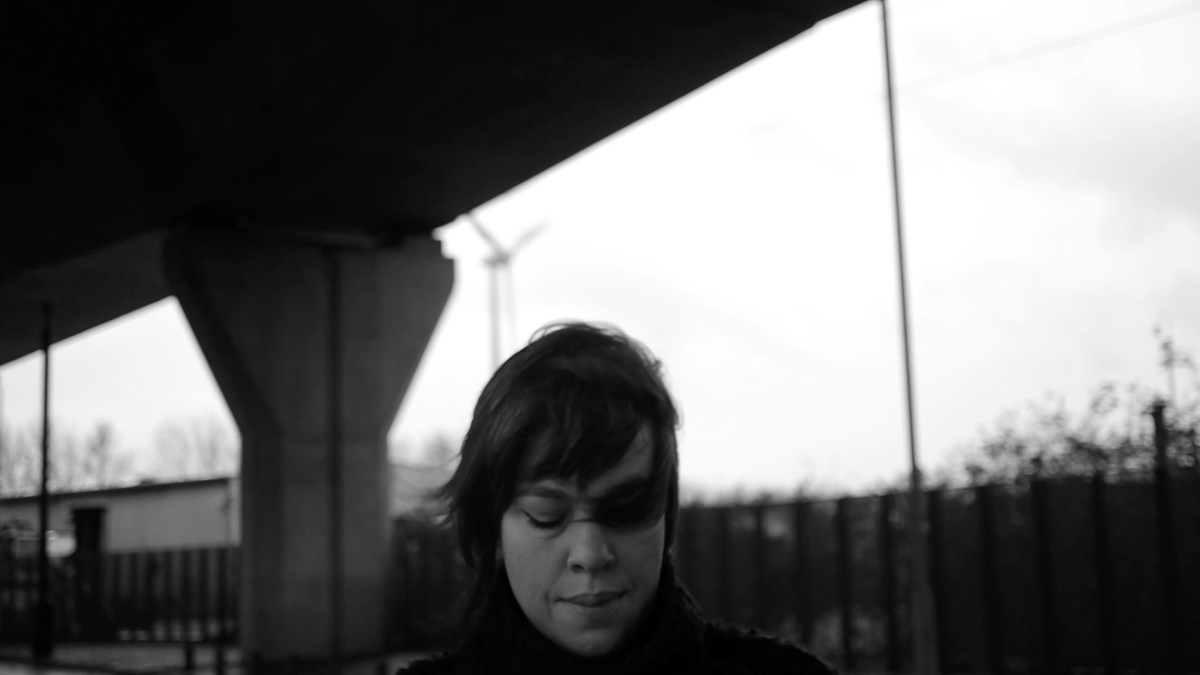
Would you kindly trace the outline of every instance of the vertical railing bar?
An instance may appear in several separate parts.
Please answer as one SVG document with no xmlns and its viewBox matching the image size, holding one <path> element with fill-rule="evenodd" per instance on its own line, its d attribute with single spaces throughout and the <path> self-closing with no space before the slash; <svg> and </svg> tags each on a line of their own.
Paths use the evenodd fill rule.
<svg viewBox="0 0 1200 675">
<path fill-rule="evenodd" d="M 428 554 L 429 550 L 428 542 L 429 538 L 425 528 L 416 528 L 413 533 L 416 544 L 416 550 L 413 556 L 415 562 L 413 579 L 416 599 L 420 615 L 423 615 L 430 610 L 429 595 Z"/>
<path fill-rule="evenodd" d="M 111 613 L 113 623 L 108 632 L 114 639 L 121 640 L 122 627 L 126 624 L 125 613 L 125 587 L 124 583 L 125 567 L 125 553 L 112 553 L 110 566 L 111 584 L 109 588 Z"/>
<path fill-rule="evenodd" d="M 235 577 L 233 565 L 233 559 L 228 548 L 222 548 L 220 554 L 223 565 L 225 579 L 221 586 L 222 605 L 221 620 L 221 632 L 223 644 L 229 644 L 232 639 L 230 621 L 230 615 L 233 609 L 231 601 L 232 597 L 231 589 L 235 582 Z"/>
<path fill-rule="evenodd" d="M 238 548 L 229 548 L 230 562 L 232 570 L 231 577 L 229 611 L 230 635 L 235 642 L 240 634 L 240 614 L 241 560 Z"/>
<path fill-rule="evenodd" d="M 129 556 L 130 568 L 130 597 L 131 619 L 131 640 L 139 641 L 143 638 L 142 629 L 145 623 L 144 572 L 144 555 L 140 552 L 130 552 Z"/>
<path fill-rule="evenodd" d="M 97 633 L 104 629 L 109 629 L 105 620 L 106 608 L 112 607 L 109 593 L 110 585 L 109 569 L 111 565 L 111 559 L 106 552 L 100 551 L 95 554 L 97 558 L 96 585 L 93 590 L 94 598 L 93 605 L 91 609 L 92 617 L 92 632 Z"/>
<path fill-rule="evenodd" d="M 885 619 L 887 668 L 889 673 L 899 673 L 901 666 L 900 648 L 897 621 L 892 531 L 893 493 L 885 493 L 880 497 L 879 504 L 880 515 L 879 528 L 879 545 L 881 553 L 881 574 Z"/>
<path fill-rule="evenodd" d="M 1103 472 L 1097 471 L 1092 478 L 1092 510 L 1094 526 L 1094 563 L 1097 580 L 1097 611 L 1099 616 L 1100 632 L 1106 675 L 1115 675 L 1118 668 L 1116 644 L 1115 617 L 1113 597 L 1113 580 L 1111 562 L 1111 553 L 1105 493 L 1106 485 Z"/>
<path fill-rule="evenodd" d="M 807 645 L 811 638 L 811 590 L 806 537 L 808 528 L 810 506 L 807 502 L 798 500 L 793 506 L 793 526 L 795 541 L 793 591 L 794 610 L 798 621 L 801 643 Z"/>
<path fill-rule="evenodd" d="M 206 643 L 210 642 L 212 633 L 209 623 L 211 619 L 210 612 L 210 601 L 209 566 L 210 549 L 202 548 L 197 551 L 197 580 L 198 584 L 197 613 L 199 621 L 200 641 Z"/>
<path fill-rule="evenodd" d="M 192 632 L 193 606 L 192 560 L 194 549 L 182 549 L 180 553 L 180 570 L 181 586 L 180 590 L 182 638 L 184 642 L 190 644 L 193 640 Z"/>
<path fill-rule="evenodd" d="M 125 640 L 133 640 L 134 630 L 136 624 L 135 603 L 134 597 L 136 593 L 134 578 L 134 564 L 131 553 L 127 551 L 120 554 L 120 571 L 119 575 L 121 616 L 120 623 Z"/>
<path fill-rule="evenodd" d="M 23 589 L 23 605 L 25 609 L 25 623 L 31 633 L 33 629 L 33 623 L 36 619 L 34 612 L 36 601 L 36 584 L 35 573 L 36 567 L 34 558 L 27 558 L 23 560 L 24 571 L 22 577 L 24 581 L 22 585 Z"/>
<path fill-rule="evenodd" d="M 227 580 L 227 565 L 226 548 L 217 549 L 216 569 L 217 577 L 216 583 L 217 587 L 217 604 L 216 613 L 217 623 L 216 646 L 216 656 L 218 668 L 223 670 L 224 664 L 224 646 L 226 641 L 225 628 L 225 604 L 226 600 L 225 593 Z"/>
<path fill-rule="evenodd" d="M 716 557 L 718 564 L 717 582 L 719 617 L 725 621 L 733 621 L 732 603 L 730 588 L 729 543 L 729 509 L 723 506 L 719 506 L 714 508 L 714 515 L 717 519 L 717 529 L 716 533 L 717 543 Z"/>
<path fill-rule="evenodd" d="M 938 648 L 938 663 L 945 667 L 947 663 L 948 647 L 945 637 L 946 616 L 944 599 L 945 595 L 945 573 L 942 552 L 944 551 L 943 540 L 942 504 L 943 494 L 941 490 L 935 489 L 927 492 L 927 506 L 929 526 L 929 535 L 928 540 L 930 581 L 934 598 L 935 625 L 938 632 L 937 640 Z M 910 513 L 909 518 L 915 515 Z"/>
<path fill-rule="evenodd" d="M 176 582 L 174 566 L 174 551 L 168 550 L 162 552 L 163 568 L 162 588 L 163 592 L 163 636 L 166 641 L 173 641 L 175 637 L 177 606 L 175 600 L 175 590 Z"/>
<path fill-rule="evenodd" d="M 694 586 L 691 582 L 690 573 L 691 553 L 689 549 L 688 532 L 690 525 L 690 508 L 681 505 L 676 516 L 674 535 L 674 542 L 668 542 L 672 547 L 674 567 L 679 578 L 686 587 L 693 588 Z"/>
<path fill-rule="evenodd" d="M 766 508 L 763 503 L 759 503 L 754 506 L 754 568 L 755 572 L 754 587 L 754 596 L 755 600 L 754 617 L 756 625 L 760 628 L 765 629 L 769 627 L 770 614 L 769 607 L 769 581 L 770 577 L 767 562 L 767 541 L 765 528 Z"/>
<path fill-rule="evenodd" d="M 981 485 L 975 488 L 977 512 L 978 511 L 983 593 L 984 627 L 984 637 L 987 666 L 991 675 L 999 675 L 1004 672 L 999 617 L 999 602 L 995 558 L 995 550 L 991 485 Z"/>
<path fill-rule="evenodd" d="M 1058 636 L 1057 615 L 1055 607 L 1054 572 L 1051 547 L 1051 538 L 1047 497 L 1048 484 L 1043 479 L 1034 479 L 1030 486 L 1033 525 L 1036 548 L 1039 604 L 1039 611 L 1041 618 L 1042 656 L 1046 670 L 1051 673 L 1058 672 Z"/>
<path fill-rule="evenodd" d="M 841 646 L 844 668 L 848 671 L 855 669 L 855 660 L 853 650 L 853 630 L 852 595 L 850 539 L 848 529 L 848 499 L 843 497 L 836 500 L 835 520 L 837 549 L 837 585 L 841 624 Z"/>
<path fill-rule="evenodd" d="M 164 608 L 162 586 L 164 575 L 161 551 L 148 551 L 151 572 L 148 578 L 149 588 L 149 595 L 151 599 L 150 626 L 150 639 L 156 642 L 161 640 L 159 627 L 162 622 L 162 614 Z"/>
<path fill-rule="evenodd" d="M 1179 601 L 1180 594 L 1171 503 L 1169 473 L 1165 464 L 1160 464 L 1154 471 L 1154 486 L 1156 501 L 1156 515 L 1158 535 L 1158 553 L 1162 595 L 1163 627 L 1166 638 L 1169 663 L 1172 673 L 1183 674 L 1182 640 L 1180 632 L 1181 616 Z"/>
<path fill-rule="evenodd" d="M 81 553 L 65 560 L 61 560 L 60 564 L 68 568 L 66 574 L 57 574 L 60 568 L 56 566 L 51 567 L 51 574 L 54 582 L 51 596 L 53 635 L 57 641 L 74 639 L 78 637 L 73 627 L 80 617 L 79 602 L 82 598 L 82 591 L 85 586 L 80 576 L 85 573 L 86 566 L 80 563 L 84 554 Z M 67 616 L 68 610 L 73 615 Z"/>
</svg>

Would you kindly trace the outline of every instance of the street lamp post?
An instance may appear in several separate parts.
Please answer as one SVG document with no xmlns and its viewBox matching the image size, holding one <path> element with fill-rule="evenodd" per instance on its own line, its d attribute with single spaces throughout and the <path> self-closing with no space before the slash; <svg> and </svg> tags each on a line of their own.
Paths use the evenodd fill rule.
<svg viewBox="0 0 1200 675">
<path fill-rule="evenodd" d="M 894 215 L 896 234 L 902 338 L 904 360 L 910 472 L 908 525 L 907 530 L 912 561 L 912 605 L 914 673 L 918 675 L 936 675 L 940 670 L 938 655 L 938 637 L 933 593 L 930 583 L 928 553 L 924 535 L 925 513 L 921 475 L 919 470 L 915 421 L 915 408 L 910 337 L 898 155 L 887 4 L 887 0 L 880 0 L 892 174 Z"/>
<path fill-rule="evenodd" d="M 37 598 L 32 656 L 36 660 L 47 659 L 53 655 L 53 618 L 49 595 L 50 591 L 48 548 L 48 482 L 50 470 L 49 455 L 49 440 L 50 426 L 49 417 L 51 321 L 51 309 L 49 303 L 43 303 L 42 347 L 43 351 L 43 422 L 41 452 L 41 472 L 38 508 L 39 514 L 38 560 L 37 565 Z"/>
</svg>

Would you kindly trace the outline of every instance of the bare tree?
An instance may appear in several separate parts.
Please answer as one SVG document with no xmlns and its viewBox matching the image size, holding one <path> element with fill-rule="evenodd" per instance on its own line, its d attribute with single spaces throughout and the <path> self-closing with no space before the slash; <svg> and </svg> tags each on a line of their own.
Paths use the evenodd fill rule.
<svg viewBox="0 0 1200 675">
<path fill-rule="evenodd" d="M 937 481 L 947 484 L 1020 481 L 1036 477 L 1087 475 L 1097 471 L 1119 474 L 1148 471 L 1154 467 L 1155 455 L 1153 428 L 1148 412 L 1154 401 L 1163 399 L 1155 392 L 1134 383 L 1123 387 L 1107 381 L 1095 389 L 1083 413 L 1069 412 L 1060 396 L 1029 404 L 1024 415 L 1017 411 L 1006 412 L 991 429 L 982 430 L 977 441 L 960 447 L 958 458 L 943 468 Z M 1196 435 L 1200 427 L 1200 411 L 1194 399 L 1192 405 L 1179 409 L 1170 424 L 1167 457 L 1172 466 L 1183 469 L 1197 467 Z"/>
<path fill-rule="evenodd" d="M 0 496 L 9 496 L 32 493 L 37 489 L 40 473 L 40 456 L 37 449 L 40 439 L 40 432 L 35 438 L 29 429 L 20 429 L 7 424 L 0 432 Z"/>
<path fill-rule="evenodd" d="M 49 489 L 53 492 L 74 491 L 118 486 L 132 482 L 132 456 L 117 450 L 111 425 L 101 421 L 91 433 L 81 440 L 71 431 L 58 424 L 52 424 L 51 433 Z M 41 424 L 32 424 L 23 429 L 7 427 L 1 431 L 4 440 L 0 444 L 0 492 L 5 496 L 34 493 L 39 489 L 41 473 Z"/>
<path fill-rule="evenodd" d="M 108 423 L 100 423 L 83 442 L 83 452 L 80 464 L 81 472 L 85 479 L 96 487 L 106 487 L 127 482 L 132 476 L 133 461 L 131 456 L 116 450 L 112 428 Z"/>
<path fill-rule="evenodd" d="M 154 438 L 154 448 L 156 455 L 154 474 L 159 478 L 180 480 L 232 475 L 238 473 L 240 454 L 235 431 L 213 415 L 166 421 L 157 428 Z"/>
<path fill-rule="evenodd" d="M 1167 408 L 1168 445 L 1166 455 L 1169 465 L 1179 469 L 1200 469 L 1200 448 L 1196 447 L 1200 428 L 1200 382 L 1193 378 L 1194 391 L 1181 402 L 1176 395 L 1175 370 L 1182 367 L 1195 373 L 1194 358 L 1157 327 L 1153 332 L 1161 355 L 1160 364 L 1167 372 L 1167 394 L 1135 383 L 1120 386 L 1112 381 L 1099 384 L 1093 391 L 1086 409 L 1081 414 L 1069 412 L 1061 396 L 1054 396 L 1029 404 L 1024 412 L 1009 411 L 1002 415 L 992 429 L 981 430 L 978 440 L 960 447 L 958 458 L 942 468 L 934 482 L 946 484 L 998 481 L 1012 482 L 1037 477 L 1085 475 L 1100 471 L 1118 474 L 1147 471 L 1155 467 L 1154 433 L 1149 414 L 1152 405 L 1163 402 Z"/>
</svg>

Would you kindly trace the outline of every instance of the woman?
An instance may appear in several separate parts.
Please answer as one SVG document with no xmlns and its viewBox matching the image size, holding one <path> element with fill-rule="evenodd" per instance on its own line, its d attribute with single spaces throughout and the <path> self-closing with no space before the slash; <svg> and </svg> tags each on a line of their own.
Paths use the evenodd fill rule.
<svg viewBox="0 0 1200 675">
<path fill-rule="evenodd" d="M 800 649 L 760 635 L 707 622 L 676 578 L 669 551 L 678 509 L 677 413 L 660 374 L 660 365 L 645 348 L 615 330 L 576 323 L 547 328 L 499 368 L 482 393 L 463 444 L 459 467 L 442 492 L 457 530 L 460 550 L 475 576 L 465 637 L 457 649 L 409 666 L 406 673 L 597 673 L 796 673 L 829 675 L 829 667 Z"/>
</svg>

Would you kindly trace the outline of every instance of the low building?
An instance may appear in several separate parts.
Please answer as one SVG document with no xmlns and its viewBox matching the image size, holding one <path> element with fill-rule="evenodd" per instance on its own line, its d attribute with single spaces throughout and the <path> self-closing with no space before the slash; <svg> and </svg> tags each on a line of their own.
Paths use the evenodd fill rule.
<svg viewBox="0 0 1200 675">
<path fill-rule="evenodd" d="M 240 541 L 239 481 L 235 476 L 168 482 L 146 482 L 130 486 L 51 494 L 49 500 L 48 549 L 52 557 L 63 557 L 71 554 L 77 547 L 112 553 L 153 550 L 210 548 L 238 545 Z M 442 465 L 394 464 L 392 468 L 389 510 L 392 516 L 432 517 L 438 509 L 432 494 L 452 475 L 453 467 Z M 8 553 L 18 557 L 35 556 L 37 551 L 38 497 L 34 495 L 0 500 L 0 541 L 7 540 Z"/>
<path fill-rule="evenodd" d="M 48 523 L 48 549 L 54 557 L 69 555 L 76 547 L 112 553 L 147 550 L 235 546 L 240 540 L 239 488 L 237 477 L 218 477 L 208 479 L 168 482 L 146 482 L 131 486 L 52 494 L 49 498 Z M 26 496 L 0 500 L 0 525 L 9 535 L 13 555 L 20 557 L 37 554 L 38 496 Z"/>
</svg>

